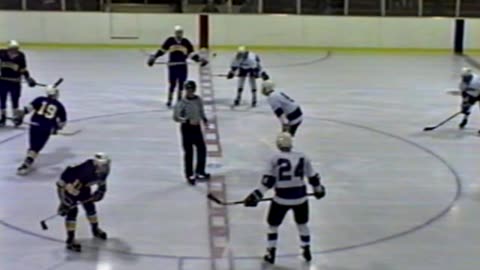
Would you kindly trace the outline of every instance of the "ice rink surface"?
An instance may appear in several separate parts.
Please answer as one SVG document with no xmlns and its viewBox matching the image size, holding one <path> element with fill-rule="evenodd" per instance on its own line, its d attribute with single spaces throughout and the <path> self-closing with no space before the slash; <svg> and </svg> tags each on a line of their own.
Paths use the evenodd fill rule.
<svg viewBox="0 0 480 270">
<path fill-rule="evenodd" d="M 25 129 L 0 129 L 0 270 L 7 270 L 123 270 L 127 269 L 200 270 L 308 269 L 313 270 L 477 270 L 480 243 L 478 206 L 480 202 L 478 136 L 480 125 L 478 108 L 474 108 L 469 127 L 462 132 L 457 129 L 459 118 L 432 132 L 422 133 L 423 127 L 436 124 L 459 109 L 459 98 L 445 93 L 457 87 L 459 71 L 465 64 L 461 57 L 446 55 L 350 55 L 318 53 L 261 53 L 264 64 L 280 90 L 284 91 L 302 106 L 306 118 L 295 139 L 295 149 L 308 153 L 328 190 L 325 200 L 310 200 L 313 264 L 305 266 L 298 257 L 298 235 L 290 215 L 280 230 L 277 266 L 268 268 L 260 263 L 266 243 L 265 215 L 268 203 L 252 209 L 239 206 L 228 207 L 228 239 L 225 262 L 212 266 L 205 183 L 192 188 L 183 179 L 178 129 L 165 105 L 165 67 L 146 68 L 144 56 L 138 50 L 67 50 L 53 51 L 27 50 L 31 73 L 38 81 L 51 82 L 61 76 L 66 79 L 61 88 L 61 99 L 66 106 L 71 120 L 68 129 L 82 128 L 82 133 L 69 137 L 56 135 L 38 158 L 34 171 L 26 177 L 15 176 L 15 170 L 24 158 L 26 147 Z M 215 103 L 223 158 L 209 167 L 213 174 L 225 176 L 227 199 L 241 200 L 258 185 L 266 162 L 274 151 L 274 139 L 281 126 L 261 95 L 257 109 L 248 108 L 250 93 L 246 88 L 243 107 L 233 111 L 229 107 L 235 95 L 236 81 L 214 76 Z M 98 206 L 101 227 L 110 234 L 107 242 L 92 241 L 82 210 L 79 215 L 78 236 L 85 249 L 80 255 L 65 252 L 63 220 L 59 219 L 49 221 L 49 231 L 41 231 L 38 220 L 55 213 L 58 202 L 54 184 L 64 167 L 84 160 L 97 151 L 107 152 L 113 159 L 107 196 Z M 213 74 L 226 73 L 232 53 L 220 52 L 211 62 Z M 41 89 L 24 87 L 23 104 L 43 93 Z M 189 78 L 198 79 L 198 68 L 192 64 Z"/>
</svg>

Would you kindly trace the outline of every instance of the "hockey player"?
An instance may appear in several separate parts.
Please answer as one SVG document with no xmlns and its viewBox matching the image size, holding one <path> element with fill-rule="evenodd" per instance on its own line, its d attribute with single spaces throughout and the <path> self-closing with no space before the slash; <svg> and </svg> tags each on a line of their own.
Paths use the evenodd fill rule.
<svg viewBox="0 0 480 270">
<path fill-rule="evenodd" d="M 21 125 L 23 122 L 24 115 L 33 112 L 30 125 L 29 134 L 29 148 L 25 160 L 17 170 L 17 175 L 25 175 L 30 172 L 35 159 L 46 144 L 52 134 L 55 134 L 65 126 L 67 119 L 67 114 L 65 108 L 62 103 L 58 100 L 59 96 L 59 90 L 52 86 L 46 86 L 46 96 L 38 97 L 22 110 L 18 110 L 17 117 L 13 119 L 16 126 Z"/>
<path fill-rule="evenodd" d="M 21 94 L 21 80 L 23 75 L 30 87 L 34 87 L 36 84 L 35 80 L 31 77 L 27 69 L 26 58 L 23 52 L 19 51 L 19 43 L 14 40 L 9 41 L 7 49 L 0 49 L 0 127 L 5 126 L 7 117 L 7 99 L 10 94 L 12 106 L 12 113 L 13 117 L 17 117 L 18 114 L 19 102 Z"/>
<path fill-rule="evenodd" d="M 78 204 L 82 205 L 85 211 L 91 226 L 91 230 L 94 237 L 104 240 L 107 240 L 107 233 L 102 230 L 99 227 L 95 203 L 103 199 L 107 190 L 106 180 L 110 171 L 111 159 L 104 153 L 96 153 L 94 157 L 78 165 L 66 168 L 61 175 L 61 179 L 57 183 L 57 191 L 60 202 L 58 210 L 59 215 L 65 216 L 65 224 L 67 233 L 66 248 L 73 251 L 81 252 L 81 245 L 75 240 L 76 220 L 78 213 Z M 92 185 L 96 185 L 96 190 L 92 192 Z"/>
<path fill-rule="evenodd" d="M 252 52 L 247 50 L 245 46 L 240 46 L 237 53 L 234 58 L 232 62 L 230 70 L 227 75 L 227 79 L 232 79 L 237 71 L 238 81 L 237 95 L 232 106 L 236 106 L 240 105 L 245 82 L 246 78 L 248 77 L 251 89 L 252 95 L 252 99 L 251 106 L 255 107 L 257 103 L 256 93 L 257 91 L 256 79 L 260 77 L 264 80 L 268 80 L 269 78 L 268 74 L 262 69 L 259 56 Z"/>
<path fill-rule="evenodd" d="M 475 103 L 480 101 L 480 75 L 474 74 L 472 70 L 468 68 L 463 68 L 461 76 L 461 82 L 459 87 L 461 92 L 462 99 L 461 110 L 464 115 L 463 119 L 459 126 L 460 130 L 461 129 L 465 128 L 468 123 L 468 118 L 471 112 L 471 108 Z"/>
<path fill-rule="evenodd" d="M 167 106 L 171 108 L 174 91 L 178 85 L 177 101 L 181 99 L 183 87 L 188 75 L 188 70 L 187 59 L 190 55 L 192 60 L 201 64 L 202 67 L 208 64 L 207 60 L 201 58 L 198 54 L 194 53 L 194 47 L 188 39 L 183 37 L 183 28 L 180 26 L 175 26 L 174 31 L 174 36 L 168 37 L 164 42 L 162 46 L 155 54 L 150 56 L 147 63 L 149 66 L 153 66 L 157 58 L 168 52 L 169 54 L 168 68 L 169 78 L 169 89 Z"/>
<path fill-rule="evenodd" d="M 308 263 L 312 258 L 310 248 L 310 234 L 308 225 L 309 217 L 309 208 L 307 196 L 307 188 L 303 177 L 307 177 L 317 199 L 322 199 L 326 193 L 325 187 L 321 184 L 319 174 L 315 172 L 308 157 L 304 153 L 292 151 L 293 144 L 291 134 L 284 132 L 277 136 L 276 143 L 280 152 L 274 155 L 270 160 L 260 186 L 244 199 L 244 205 L 248 207 L 255 207 L 266 191 L 272 188 L 275 188 L 275 195 L 268 212 L 267 221 L 269 228 L 267 236 L 268 241 L 267 248 L 267 252 L 263 259 L 267 262 L 273 264 L 275 261 L 276 248 L 278 237 L 278 228 L 282 223 L 286 214 L 290 209 L 293 210 L 294 218 L 298 229 L 303 257 Z"/>
<path fill-rule="evenodd" d="M 272 81 L 264 81 L 262 84 L 262 92 L 267 98 L 267 100 L 276 116 L 279 118 L 282 124 L 282 131 L 288 132 L 293 136 L 295 136 L 297 129 L 301 125 L 303 117 L 302 118 L 303 113 L 299 105 L 295 103 L 296 102 L 284 93 L 274 90 L 275 86 Z"/>
</svg>

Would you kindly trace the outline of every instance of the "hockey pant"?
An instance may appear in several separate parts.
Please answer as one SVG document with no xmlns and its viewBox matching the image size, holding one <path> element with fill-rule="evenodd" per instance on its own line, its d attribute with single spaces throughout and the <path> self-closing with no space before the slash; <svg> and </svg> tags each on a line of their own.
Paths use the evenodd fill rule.
<svg viewBox="0 0 480 270">
<path fill-rule="evenodd" d="M 19 104 L 21 93 L 21 83 L 19 82 L 12 82 L 10 81 L 0 80 L 0 111 L 5 112 L 7 108 L 7 99 L 9 95 L 11 99 L 12 107 L 14 110 L 19 108 Z"/>
<path fill-rule="evenodd" d="M 170 86 L 169 87 L 169 100 L 173 99 L 173 94 L 178 85 L 178 88 L 177 99 L 181 99 L 182 92 L 183 90 L 184 84 L 188 76 L 188 67 L 186 64 L 184 65 L 169 66 L 168 70 L 169 82 Z"/>
</svg>

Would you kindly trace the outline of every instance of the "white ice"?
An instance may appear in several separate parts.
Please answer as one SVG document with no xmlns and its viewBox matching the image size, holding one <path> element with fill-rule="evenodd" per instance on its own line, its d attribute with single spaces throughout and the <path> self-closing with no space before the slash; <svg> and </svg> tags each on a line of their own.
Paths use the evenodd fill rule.
<svg viewBox="0 0 480 270">
<path fill-rule="evenodd" d="M 343 55 L 334 53 L 324 60 L 325 52 L 303 54 L 281 53 L 261 53 L 266 67 L 278 87 L 300 103 L 306 116 L 295 140 L 296 149 L 308 153 L 327 188 L 327 196 L 323 201 L 310 200 L 312 241 L 314 261 L 310 267 L 302 264 L 298 256 L 298 236 L 290 215 L 280 230 L 278 266 L 271 269 L 384 270 L 416 269 L 427 270 L 477 270 L 480 265 L 477 258 L 480 242 L 477 230 L 480 197 L 478 181 L 480 158 L 475 150 L 480 146 L 478 110 L 473 111 L 469 128 L 463 131 L 457 129 L 459 118 L 430 133 L 422 132 L 423 127 L 436 124 L 459 109 L 459 98 L 445 94 L 457 85 L 459 71 L 465 64 L 462 58 L 448 55 L 427 56 Z M 61 76 L 65 78 L 60 94 L 70 116 L 69 129 L 82 128 L 81 133 L 71 137 L 55 136 L 37 159 L 34 172 L 25 177 L 16 176 L 14 172 L 25 156 L 27 136 L 24 129 L 0 129 L 0 270 L 56 269 L 109 270 L 139 269 L 212 270 L 207 219 L 206 184 L 191 188 L 183 179 L 178 129 L 165 105 L 165 68 L 147 68 L 141 52 L 134 50 L 66 50 L 54 51 L 28 50 L 31 73 L 41 82 L 51 82 Z M 250 94 L 247 87 L 243 95 L 244 105 L 233 112 L 229 107 L 235 95 L 236 81 L 215 77 L 214 88 L 223 158 L 209 161 L 211 173 L 226 176 L 228 200 L 242 199 L 258 185 L 266 161 L 275 150 L 273 139 L 281 126 L 260 95 L 258 108 L 249 109 Z M 78 218 L 79 238 L 86 248 L 82 254 L 70 254 L 63 249 L 64 231 L 61 219 L 51 220 L 48 232 L 40 229 L 39 220 L 54 213 L 58 203 L 55 192 L 55 182 L 65 166 L 82 161 L 98 151 L 108 152 L 114 160 L 107 197 L 97 205 L 101 224 L 112 238 L 104 243 L 92 240 L 82 210 Z M 266 240 L 265 216 L 268 204 L 253 209 L 236 206 L 228 208 L 230 239 L 227 245 L 233 255 L 219 269 L 241 270 L 263 269 L 259 257 L 263 254 Z M 231 53 L 220 52 L 212 61 L 213 74 L 227 72 Z M 24 87 L 22 103 L 42 94 L 42 89 Z M 190 78 L 198 79 L 198 68 L 191 66 Z"/>
</svg>

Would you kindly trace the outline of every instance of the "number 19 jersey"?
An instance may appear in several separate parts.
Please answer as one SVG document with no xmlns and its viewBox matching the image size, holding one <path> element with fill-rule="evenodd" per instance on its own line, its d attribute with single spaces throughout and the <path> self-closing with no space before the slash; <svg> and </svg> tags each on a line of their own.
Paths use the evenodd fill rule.
<svg viewBox="0 0 480 270">
<path fill-rule="evenodd" d="M 57 99 L 46 97 L 38 97 L 31 103 L 31 107 L 33 107 L 33 114 L 30 122 L 36 123 L 46 128 L 58 128 L 59 124 L 67 122 L 67 116 L 66 111 L 64 107 Z"/>
<path fill-rule="evenodd" d="M 283 205 L 296 205 L 301 204 L 307 200 L 307 189 L 305 181 L 304 182 L 305 177 L 310 178 L 317 174 L 312 167 L 310 159 L 305 154 L 298 152 L 279 152 L 273 156 L 268 165 L 262 183 L 266 188 L 274 188 L 275 192 L 274 201 Z"/>
</svg>

